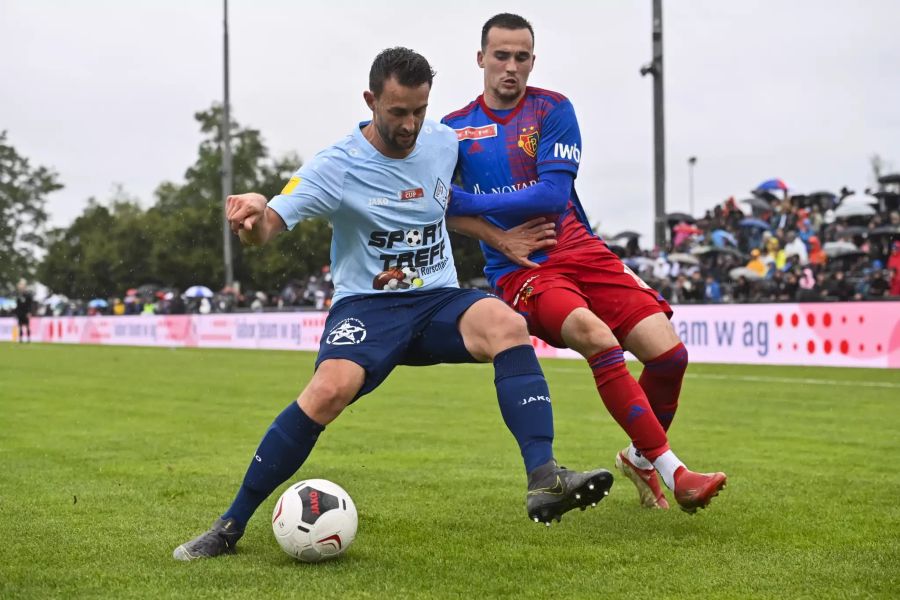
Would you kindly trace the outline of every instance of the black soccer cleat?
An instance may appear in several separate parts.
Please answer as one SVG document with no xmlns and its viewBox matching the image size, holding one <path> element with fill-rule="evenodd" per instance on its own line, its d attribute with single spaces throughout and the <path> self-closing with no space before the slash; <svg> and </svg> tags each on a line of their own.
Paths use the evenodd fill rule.
<svg viewBox="0 0 900 600">
<path fill-rule="evenodd" d="M 563 514 L 575 508 L 585 509 L 589 506 L 593 507 L 608 495 L 613 483 L 613 475 L 605 469 L 598 469 L 586 472 L 576 472 L 557 465 L 556 461 L 552 459 L 529 474 L 528 489 L 526 500 L 528 519 L 550 525 L 552 520 L 560 521 Z"/>
<path fill-rule="evenodd" d="M 235 554 L 235 545 L 244 533 L 244 529 L 239 529 L 237 521 L 233 518 L 227 519 L 218 518 L 208 531 L 176 548 L 173 553 L 173 559 L 187 561 L 203 558 L 210 558 L 225 554 Z"/>
</svg>

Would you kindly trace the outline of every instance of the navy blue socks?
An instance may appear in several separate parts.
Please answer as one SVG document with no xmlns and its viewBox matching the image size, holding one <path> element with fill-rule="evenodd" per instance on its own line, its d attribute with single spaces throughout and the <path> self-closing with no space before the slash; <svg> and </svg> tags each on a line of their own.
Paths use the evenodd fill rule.
<svg viewBox="0 0 900 600">
<path fill-rule="evenodd" d="M 554 434 L 552 408 L 548 386 L 532 346 L 528 345 L 521 345 L 506 350 L 496 355 L 493 362 L 495 369 L 495 383 L 501 412 L 506 425 L 518 442 L 525 463 L 526 473 L 530 472 L 553 458 L 552 443 Z"/>
<path fill-rule="evenodd" d="M 304 462 L 310 453 L 324 427 L 311 419 L 305 414 L 296 402 L 292 402 L 278 416 L 266 432 L 246 473 L 242 484 L 230 508 L 222 515 L 222 519 L 235 518 L 243 529 L 247 522 L 262 502 L 280 485 L 295 473 Z"/>
</svg>

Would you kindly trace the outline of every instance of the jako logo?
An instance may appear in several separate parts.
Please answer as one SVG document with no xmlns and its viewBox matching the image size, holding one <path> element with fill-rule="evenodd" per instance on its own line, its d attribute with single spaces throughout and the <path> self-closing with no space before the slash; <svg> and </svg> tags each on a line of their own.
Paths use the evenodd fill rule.
<svg viewBox="0 0 900 600">
<path fill-rule="evenodd" d="M 310 509 L 315 516 L 320 514 L 319 498 L 318 491 L 312 490 L 309 495 L 310 503 Z"/>
<path fill-rule="evenodd" d="M 573 160 L 577 163 L 580 163 L 581 152 L 575 143 L 571 145 L 559 143 L 555 143 L 554 148 L 554 157 Z"/>
<path fill-rule="evenodd" d="M 546 402 L 550 404 L 551 400 L 549 396 L 545 396 L 539 395 L 541 396 L 532 396 L 527 398 L 523 398 L 520 404 L 523 406 L 535 402 Z"/>
</svg>

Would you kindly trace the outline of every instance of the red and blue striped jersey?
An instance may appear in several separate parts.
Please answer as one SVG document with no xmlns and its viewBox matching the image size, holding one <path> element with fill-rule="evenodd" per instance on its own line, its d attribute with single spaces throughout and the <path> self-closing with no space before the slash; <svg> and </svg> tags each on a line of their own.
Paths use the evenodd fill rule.
<svg viewBox="0 0 900 600">
<path fill-rule="evenodd" d="M 463 108 L 444 117 L 441 122 L 454 129 L 460 142 L 456 176 L 457 182 L 465 191 L 478 194 L 493 194 L 510 193 L 525 189 L 540 181 L 541 175 L 553 171 L 564 171 L 576 177 L 581 157 L 581 137 L 572 102 L 559 93 L 527 86 L 525 95 L 513 109 L 502 111 L 491 110 L 481 96 Z M 562 214 L 550 216 L 557 219 L 557 245 L 547 252 L 537 252 L 530 257 L 534 262 L 543 263 L 552 254 L 569 251 L 586 240 L 596 240 L 573 186 L 567 205 Z M 486 261 L 485 274 L 493 287 L 501 276 L 520 268 L 511 262 L 501 253 L 481 243 Z M 502 216 L 486 217 L 495 225 L 505 230 L 520 224 L 523 218 Z M 536 206 L 535 214 L 540 214 L 540 207 Z"/>
</svg>

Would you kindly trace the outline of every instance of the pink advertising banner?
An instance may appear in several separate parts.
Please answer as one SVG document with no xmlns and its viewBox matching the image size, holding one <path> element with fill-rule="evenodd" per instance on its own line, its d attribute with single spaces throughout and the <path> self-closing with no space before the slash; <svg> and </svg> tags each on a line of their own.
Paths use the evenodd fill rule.
<svg viewBox="0 0 900 600">
<path fill-rule="evenodd" d="M 698 363 L 729 363 L 900 368 L 900 302 L 721 305 L 679 305 L 671 322 L 676 332 L 688 348 L 691 360 Z M 324 332 L 326 312 L 296 312 L 292 313 L 251 313 L 215 315 L 88 317 L 45 317 L 32 319 L 33 341 L 50 343 L 297 350 L 316 351 Z M 537 355 L 544 357 L 579 358 L 573 351 L 554 348 L 534 338 Z M 14 318 L 0 318 L 0 341 L 15 341 L 17 333 Z"/>
</svg>

